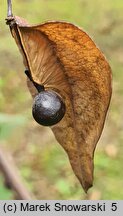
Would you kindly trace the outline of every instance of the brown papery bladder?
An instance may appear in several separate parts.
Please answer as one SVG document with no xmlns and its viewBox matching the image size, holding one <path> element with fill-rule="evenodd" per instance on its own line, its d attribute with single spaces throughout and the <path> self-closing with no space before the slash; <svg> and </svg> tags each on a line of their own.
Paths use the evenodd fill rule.
<svg viewBox="0 0 123 216">
<path fill-rule="evenodd" d="M 38 91 L 34 84 L 35 83 L 44 87 L 44 91 L 54 91 L 61 97 L 65 104 L 66 109 L 65 114 L 61 121 L 51 127 L 52 130 L 57 140 L 67 153 L 73 170 L 86 193 L 93 183 L 93 173 L 94 167 L 93 163 L 94 155 L 94 151 L 101 134 L 105 120 L 106 114 L 109 106 L 111 95 L 111 70 L 109 65 L 103 54 L 88 35 L 80 28 L 70 23 L 54 21 L 55 22 L 48 22 L 33 26 L 29 25 L 25 20 L 10 13 L 7 19 L 7 24 L 9 24 L 11 32 L 23 57 L 23 61 L 26 69 L 30 72 L 31 79 L 27 77 L 27 82 L 30 93 L 34 98 L 38 93 Z"/>
</svg>

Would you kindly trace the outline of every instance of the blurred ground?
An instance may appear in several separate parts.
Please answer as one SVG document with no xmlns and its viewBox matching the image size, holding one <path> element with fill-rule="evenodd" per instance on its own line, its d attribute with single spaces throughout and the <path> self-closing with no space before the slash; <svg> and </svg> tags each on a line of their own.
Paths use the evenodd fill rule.
<svg viewBox="0 0 123 216">
<path fill-rule="evenodd" d="M 47 20 L 66 20 L 81 26 L 89 34 L 104 53 L 108 60 L 112 68 L 113 74 L 113 92 L 112 99 L 105 126 L 103 133 L 97 147 L 95 157 L 95 175 L 94 186 L 86 196 L 80 186 L 72 171 L 65 153 L 56 141 L 52 133 L 49 128 L 38 126 L 33 120 L 31 114 L 31 108 L 32 100 L 27 88 L 22 59 L 14 41 L 11 36 L 7 26 L 5 25 L 6 9 L 6 1 L 0 0 L 1 13 L 0 14 L 0 145 L 4 147 L 13 154 L 14 159 L 18 167 L 26 185 L 36 195 L 37 199 L 123 199 L 123 111 L 123 37 L 123 0 L 91 0 L 40 0 L 13 0 L 13 8 L 14 14 L 21 16 L 28 20 L 32 24 L 41 22 Z M 0 199 L 12 199 L 12 192 L 8 190 L 4 187 L 2 174 L 0 177 Z"/>
</svg>

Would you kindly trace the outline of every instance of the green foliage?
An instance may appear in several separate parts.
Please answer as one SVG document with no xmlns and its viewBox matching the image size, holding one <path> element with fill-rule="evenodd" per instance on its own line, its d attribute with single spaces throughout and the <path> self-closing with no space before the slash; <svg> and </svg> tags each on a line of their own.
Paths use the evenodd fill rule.
<svg viewBox="0 0 123 216">
<path fill-rule="evenodd" d="M 121 167 L 121 164 L 122 158 L 118 156 L 116 159 L 115 157 L 115 159 L 108 156 L 102 151 L 103 152 L 98 152 L 97 156 L 96 154 L 95 165 L 95 182 L 99 190 L 103 190 L 102 199 L 116 199 L 114 200 L 122 199 L 123 195 L 123 190 L 119 188 L 122 188 L 122 181 L 123 175 Z"/>
<path fill-rule="evenodd" d="M 109 61 L 113 71 L 113 94 L 109 112 L 104 131 L 101 139 L 98 144 L 98 148 L 96 152 L 95 161 L 95 178 L 93 187 L 86 196 L 82 190 L 80 185 L 73 173 L 69 164 L 66 154 L 58 144 L 49 130 L 39 126 L 34 122 L 31 116 L 31 109 L 32 103 L 31 98 L 26 86 L 25 74 L 23 73 L 24 69 L 21 56 L 14 41 L 11 36 L 7 26 L 5 25 L 6 9 L 6 5 L 5 1 L 0 0 L 1 13 L 0 16 L 0 54 L 1 58 L 0 67 L 0 145 L 4 143 L 14 156 L 15 161 L 26 183 L 39 199 L 123 199 L 123 173 L 122 169 L 123 159 L 123 125 L 122 121 L 123 113 L 123 74 L 122 70 L 123 60 L 123 11 L 123 0 L 105 0 L 101 1 L 79 0 L 46 0 L 33 0 L 29 1 L 17 0 L 13 1 L 13 13 L 23 17 L 33 24 L 42 22 L 48 20 L 64 20 L 75 23 L 85 29 L 93 38 L 105 54 Z M 3 179 L 0 179 L 0 199 L 11 199 L 11 192 L 4 187 Z M 115 152 L 111 149 L 107 150 L 110 145 L 114 146 Z"/>
<path fill-rule="evenodd" d="M 8 200 L 12 198 L 12 192 L 8 189 L 5 188 L 3 182 L 3 180 L 0 176 L 0 200 Z"/>
<path fill-rule="evenodd" d="M 0 116 L 0 138 L 1 140 L 5 139 L 9 138 L 8 137 L 16 127 L 16 130 L 18 126 L 18 128 L 25 124 L 26 120 L 23 116 L 19 115 L 14 115 L 14 116 L 6 114 L 1 113 Z"/>
</svg>

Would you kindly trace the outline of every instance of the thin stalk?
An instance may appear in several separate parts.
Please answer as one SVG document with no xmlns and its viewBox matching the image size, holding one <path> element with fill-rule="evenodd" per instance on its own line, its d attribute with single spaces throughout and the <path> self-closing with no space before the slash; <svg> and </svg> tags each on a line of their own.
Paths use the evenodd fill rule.
<svg viewBox="0 0 123 216">
<path fill-rule="evenodd" d="M 11 189 L 13 189 L 16 193 L 19 200 L 28 200 L 35 199 L 33 195 L 33 194 L 30 193 L 24 185 L 22 181 L 19 173 L 17 168 L 14 163 L 10 154 L 6 152 L 7 151 L 1 148 L 0 149 L 0 167 L 1 171 L 3 174 L 5 179 L 5 183 L 7 183 Z"/>
<path fill-rule="evenodd" d="M 12 10 L 12 1 L 11 0 L 7 0 L 7 4 L 8 8 L 7 13 L 7 17 L 13 17 Z"/>
</svg>

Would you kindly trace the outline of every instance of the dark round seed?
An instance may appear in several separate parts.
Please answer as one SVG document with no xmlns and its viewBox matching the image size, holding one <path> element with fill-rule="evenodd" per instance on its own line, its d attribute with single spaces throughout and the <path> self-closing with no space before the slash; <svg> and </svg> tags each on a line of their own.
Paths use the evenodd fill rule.
<svg viewBox="0 0 123 216">
<path fill-rule="evenodd" d="M 54 91 L 50 90 L 44 90 L 46 91 L 41 91 L 34 99 L 33 105 L 32 108 L 32 114 L 36 122 L 40 124 L 40 125 L 47 126 L 51 126 L 59 122 L 63 117 L 65 113 L 65 105 L 60 95 Z"/>
</svg>

